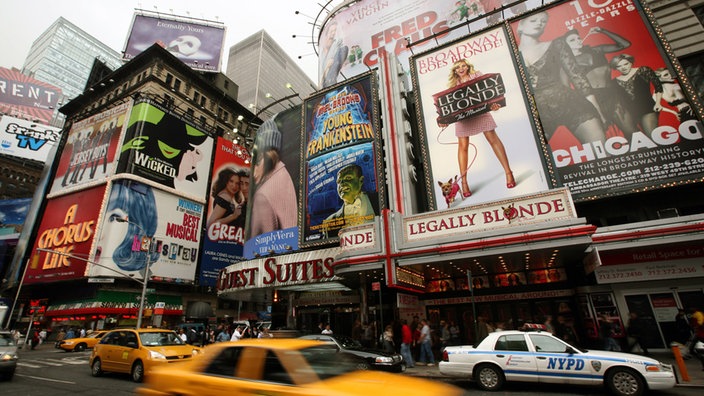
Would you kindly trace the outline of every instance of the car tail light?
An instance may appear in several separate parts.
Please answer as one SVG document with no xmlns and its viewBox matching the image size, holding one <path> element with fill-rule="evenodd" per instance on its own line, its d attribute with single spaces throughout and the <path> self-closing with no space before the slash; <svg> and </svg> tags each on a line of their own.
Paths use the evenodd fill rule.
<svg viewBox="0 0 704 396">
<path fill-rule="evenodd" d="M 442 355 L 442 361 L 448 362 L 449 361 L 449 357 L 447 351 L 445 350 L 443 350 Z"/>
</svg>

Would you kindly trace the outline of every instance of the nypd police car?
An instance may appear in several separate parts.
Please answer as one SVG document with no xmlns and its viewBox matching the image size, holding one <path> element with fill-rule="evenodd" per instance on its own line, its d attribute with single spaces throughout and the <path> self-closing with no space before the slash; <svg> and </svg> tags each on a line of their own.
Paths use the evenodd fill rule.
<svg viewBox="0 0 704 396">
<path fill-rule="evenodd" d="M 511 330 L 490 333 L 478 346 L 447 346 L 443 352 L 443 358 L 439 365 L 439 371 L 447 376 L 473 379 L 481 389 L 491 391 L 501 390 L 506 381 L 514 381 L 590 385 L 604 385 L 614 394 L 620 396 L 640 396 L 648 390 L 659 390 L 673 388 L 676 382 L 675 374 L 672 366 L 647 357 L 631 354 L 616 352 L 579 349 L 566 343 L 548 332 L 539 330 L 540 326 L 532 326 L 532 331 Z"/>
</svg>

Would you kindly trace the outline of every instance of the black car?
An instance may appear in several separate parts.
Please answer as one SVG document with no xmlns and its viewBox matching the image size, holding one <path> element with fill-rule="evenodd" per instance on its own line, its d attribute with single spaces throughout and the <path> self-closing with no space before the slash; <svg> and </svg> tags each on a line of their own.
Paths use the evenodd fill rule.
<svg viewBox="0 0 704 396">
<path fill-rule="evenodd" d="M 378 370 L 396 372 L 404 372 L 406 369 L 406 363 L 400 354 L 394 353 L 389 353 L 379 350 L 366 348 L 359 342 L 347 336 L 335 335 L 313 334 L 303 336 L 298 338 L 317 340 L 328 343 L 337 347 L 339 352 L 355 356 L 358 362 L 357 367 L 362 370 Z"/>
</svg>

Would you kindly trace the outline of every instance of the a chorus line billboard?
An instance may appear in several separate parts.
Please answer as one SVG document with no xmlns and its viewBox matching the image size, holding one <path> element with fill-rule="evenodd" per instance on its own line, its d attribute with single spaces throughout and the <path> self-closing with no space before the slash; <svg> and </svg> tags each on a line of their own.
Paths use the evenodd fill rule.
<svg viewBox="0 0 704 396">
<path fill-rule="evenodd" d="M 116 180 L 112 184 L 101 221 L 100 234 L 96 242 L 94 261 L 102 266 L 90 266 L 89 276 L 119 277 L 115 271 L 140 280 L 148 263 L 150 268 L 150 280 L 177 283 L 193 283 L 198 258 L 204 205 L 157 189 L 145 184 L 131 180 Z M 116 221 L 119 217 L 128 221 Z"/>
<path fill-rule="evenodd" d="M 336 241 L 340 228 L 373 222 L 383 206 L 383 182 L 379 182 L 381 165 L 377 153 L 379 146 L 377 99 L 375 74 L 367 74 L 361 77 L 309 98 L 305 102 L 305 139 L 303 148 L 304 164 L 303 182 L 305 187 L 300 209 L 301 236 L 302 244 L 315 244 Z"/>
<path fill-rule="evenodd" d="M 130 105 L 122 104 L 73 124 L 68 134 L 67 141 L 63 149 L 51 189 L 52 194 L 62 190 L 86 184 L 95 181 L 99 181 L 114 173 L 114 169 L 118 144 Z"/>
<path fill-rule="evenodd" d="M 210 186 L 205 234 L 204 239 L 200 273 L 200 285 L 209 286 L 215 286 L 219 272 L 222 268 L 244 259 L 243 250 L 246 224 L 247 204 L 249 199 L 250 173 L 250 156 L 245 148 L 228 140 L 218 137 Z"/>
<path fill-rule="evenodd" d="M 698 179 L 704 170 L 702 125 L 689 96 L 677 78 L 677 73 L 649 23 L 641 6 L 636 1 L 600 2 L 577 0 L 562 3 L 525 16 L 510 23 L 538 112 L 559 182 L 570 189 L 575 199 L 631 192 L 646 187 L 655 187 L 678 181 Z"/>
<path fill-rule="evenodd" d="M 533 126 L 516 66 L 512 60 L 511 45 L 503 28 L 499 27 L 476 34 L 412 58 L 412 71 L 419 115 L 423 121 L 421 129 L 427 143 L 428 160 L 423 161 L 428 177 L 426 182 L 436 209 L 457 208 L 542 191 L 549 188 L 539 142 Z"/>
<path fill-rule="evenodd" d="M 126 135 L 121 146 L 117 173 L 131 173 L 176 190 L 177 193 L 201 199 L 206 195 L 214 139 L 202 131 L 149 102 L 142 102 L 133 106 L 126 128 Z"/>
<path fill-rule="evenodd" d="M 187 20 L 167 19 L 160 17 L 139 14 L 135 14 L 124 53 L 124 59 L 128 60 L 133 58 L 151 46 L 156 43 L 162 46 L 194 70 L 215 72 L 219 71 L 225 36 L 225 27 L 198 23 L 193 20 Z"/>
<path fill-rule="evenodd" d="M 53 146 L 59 142 L 61 135 L 61 128 L 53 127 L 30 121 L 5 115 L 0 120 L 0 153 L 10 155 L 42 162 L 46 162 L 51 150 Z"/>
<path fill-rule="evenodd" d="M 0 113 L 12 116 L 46 124 L 50 123 L 54 113 L 54 109 L 59 101 L 62 93 L 61 89 L 23 74 L 18 71 L 0 67 Z"/>
<path fill-rule="evenodd" d="M 48 200 L 37 232 L 24 280 L 24 284 L 40 283 L 76 279 L 85 276 L 86 265 L 95 234 L 99 214 L 105 191 L 105 185 L 92 188 Z M 38 251 L 37 248 L 45 249 L 50 251 Z"/>
<path fill-rule="evenodd" d="M 300 175 L 301 156 L 300 151 L 302 130 L 301 117 L 302 107 L 299 105 L 276 114 L 264 122 L 257 131 L 252 152 L 252 172 L 250 180 L 250 199 L 245 213 L 248 223 L 245 235 L 244 256 L 249 259 L 274 253 L 284 253 L 298 250 L 299 244 L 298 217 L 298 199 L 301 186 Z"/>
</svg>

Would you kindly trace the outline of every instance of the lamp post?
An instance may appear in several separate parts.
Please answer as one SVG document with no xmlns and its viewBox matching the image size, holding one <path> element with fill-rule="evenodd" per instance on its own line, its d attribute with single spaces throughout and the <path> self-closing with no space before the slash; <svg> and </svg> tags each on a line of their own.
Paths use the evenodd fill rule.
<svg viewBox="0 0 704 396">
<path fill-rule="evenodd" d="M 138 313 L 137 324 L 136 328 L 140 330 L 142 323 L 142 318 L 144 309 L 146 293 L 150 267 L 151 263 L 150 257 L 151 253 L 151 237 L 148 237 L 150 241 L 147 247 L 146 252 L 146 265 L 142 285 L 141 297 L 140 300 Z M 146 236 L 148 236 L 145 230 L 138 224 L 131 221 L 127 218 L 118 218 L 120 217 L 114 219 L 115 221 L 123 223 L 127 223 L 131 224 L 135 226 Z M 144 247 L 141 248 L 144 250 Z"/>
</svg>

